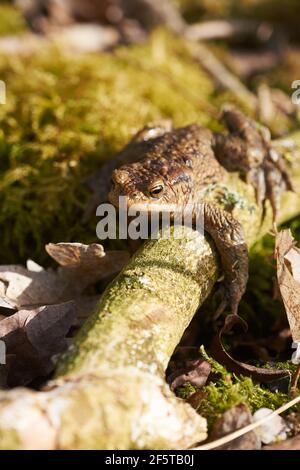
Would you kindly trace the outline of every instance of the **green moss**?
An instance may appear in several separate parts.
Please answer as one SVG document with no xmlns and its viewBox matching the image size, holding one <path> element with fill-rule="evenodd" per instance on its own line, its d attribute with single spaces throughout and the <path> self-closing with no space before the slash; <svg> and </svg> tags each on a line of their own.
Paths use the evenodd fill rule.
<svg viewBox="0 0 300 470">
<path fill-rule="evenodd" d="M 215 376 L 213 380 L 203 388 L 203 398 L 200 402 L 197 411 L 203 416 L 207 418 L 209 427 L 223 413 L 235 405 L 241 403 L 247 404 L 253 413 L 259 408 L 266 407 L 273 410 L 279 407 L 290 399 L 286 394 L 279 392 L 272 392 L 260 385 L 253 382 L 251 378 L 240 376 L 234 374 L 228 373 L 226 369 L 207 355 L 203 347 L 201 347 L 201 354 L 212 364 L 212 372 Z M 287 364 L 281 364 L 281 367 L 287 366 Z M 296 409 L 300 410 L 299 405 Z"/>
<path fill-rule="evenodd" d="M 10 5 L 6 4 L 0 6 L 0 36 L 20 34 L 26 30 L 26 25 L 24 20 L 21 14 L 17 9 Z"/>
<path fill-rule="evenodd" d="M 197 391 L 195 387 L 189 382 L 188 382 L 183 385 L 183 386 L 177 388 L 176 393 L 180 398 L 185 399 L 189 398 L 191 395 Z"/>
<path fill-rule="evenodd" d="M 43 244 L 52 241 L 72 241 L 90 242 L 95 239 L 96 218 L 85 227 L 80 220 L 89 195 L 83 181 L 84 176 L 95 170 L 125 144 L 136 131 L 146 123 L 163 118 L 172 118 L 177 126 L 196 121 L 207 125 L 210 121 L 205 105 L 213 92 L 213 85 L 205 73 L 186 56 L 181 42 L 159 31 L 143 46 L 119 49 L 113 54 L 102 54 L 72 57 L 55 50 L 44 50 L 42 54 L 28 58 L 0 56 L 0 78 L 7 83 L 7 104 L 0 107 L 0 195 L 1 211 L 0 218 L 1 236 L 0 263 L 19 262 L 30 256 L 43 263 Z"/>
</svg>

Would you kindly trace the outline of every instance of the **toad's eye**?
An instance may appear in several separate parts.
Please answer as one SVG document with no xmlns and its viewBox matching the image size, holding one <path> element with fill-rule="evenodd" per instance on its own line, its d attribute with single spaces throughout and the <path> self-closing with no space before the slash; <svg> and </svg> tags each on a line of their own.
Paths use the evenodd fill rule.
<svg viewBox="0 0 300 470">
<path fill-rule="evenodd" d="M 150 196 L 154 198 L 158 198 L 160 197 L 162 193 L 164 188 L 162 184 L 160 183 L 155 185 L 154 185 L 149 188 L 149 192 Z"/>
</svg>

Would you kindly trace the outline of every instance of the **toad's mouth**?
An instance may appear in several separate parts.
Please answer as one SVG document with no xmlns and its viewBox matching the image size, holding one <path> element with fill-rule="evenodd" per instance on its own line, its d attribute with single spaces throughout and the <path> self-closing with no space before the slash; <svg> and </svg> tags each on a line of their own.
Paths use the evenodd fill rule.
<svg viewBox="0 0 300 470">
<path fill-rule="evenodd" d="M 131 215 L 135 215 L 138 213 L 151 213 L 168 214 L 175 218 L 178 215 L 184 214 L 188 215 L 194 212 L 194 205 L 188 203 L 183 206 L 175 203 L 170 203 L 155 201 L 137 201 L 127 196 L 119 196 L 117 197 L 110 195 L 109 200 L 111 204 L 120 211 L 126 211 Z"/>
</svg>

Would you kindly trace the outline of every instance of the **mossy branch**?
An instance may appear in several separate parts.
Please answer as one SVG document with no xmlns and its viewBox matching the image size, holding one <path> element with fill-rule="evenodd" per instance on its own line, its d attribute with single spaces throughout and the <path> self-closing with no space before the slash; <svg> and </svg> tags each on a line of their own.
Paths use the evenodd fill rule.
<svg viewBox="0 0 300 470">
<path fill-rule="evenodd" d="M 80 332 L 74 343 L 60 361 L 55 379 L 49 385 L 48 390 L 41 392 L 18 389 L 0 394 L 0 448 L 52 448 L 74 449 L 83 448 L 120 449 L 143 448 L 170 448 L 187 447 L 206 438 L 206 423 L 190 406 L 177 399 L 169 390 L 164 380 L 164 372 L 171 355 L 196 311 L 211 291 L 220 270 L 219 260 L 211 241 L 198 236 L 189 228 L 175 227 L 173 234 L 181 232 L 181 237 L 148 241 L 107 289 L 97 308 Z M 241 181 L 237 175 L 232 175 L 226 186 L 212 187 L 207 196 L 222 205 L 232 204 L 234 216 L 243 224 L 249 247 L 271 227 L 271 211 L 268 206 L 266 216 L 262 224 L 262 209 L 256 206 L 253 189 Z M 290 161 L 290 171 L 296 192 L 284 194 L 282 200 L 281 221 L 287 220 L 300 212 L 300 132 L 276 144 Z"/>
</svg>

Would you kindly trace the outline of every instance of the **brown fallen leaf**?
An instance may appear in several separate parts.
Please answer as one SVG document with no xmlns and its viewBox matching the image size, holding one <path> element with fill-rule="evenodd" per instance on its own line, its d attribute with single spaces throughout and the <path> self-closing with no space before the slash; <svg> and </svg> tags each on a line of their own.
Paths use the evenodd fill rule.
<svg viewBox="0 0 300 470">
<path fill-rule="evenodd" d="M 209 375 L 211 371 L 211 365 L 205 360 L 200 358 L 196 359 L 187 361 L 183 364 L 175 371 L 168 376 L 167 380 L 170 385 L 171 390 L 173 391 L 188 382 L 195 387 L 200 388 L 205 385 Z"/>
<path fill-rule="evenodd" d="M 72 290 L 69 292 L 68 281 L 60 277 L 55 271 L 51 270 L 31 271 L 22 266 L 0 266 L 0 279 L 6 286 L 5 293 L 0 302 L 9 304 L 13 308 L 17 309 L 24 306 L 38 305 L 42 305 L 58 303 L 64 300 L 72 298 Z"/>
<path fill-rule="evenodd" d="M 7 382 L 9 386 L 24 385 L 30 383 L 35 377 L 48 375 L 54 368 L 53 356 L 63 351 L 67 347 L 65 337 L 75 320 L 75 305 L 73 301 L 55 305 L 42 306 L 35 308 L 21 310 L 0 322 L 0 339 L 5 342 L 7 355 L 13 355 L 7 374 Z"/>
<path fill-rule="evenodd" d="M 107 277 L 120 271 L 129 260 L 129 254 L 125 251 L 111 251 L 105 252 L 103 246 L 98 244 L 85 245 L 80 243 L 59 243 L 55 244 L 51 243 L 45 247 L 48 254 L 54 259 L 63 267 L 70 268 L 78 268 L 83 269 L 87 272 L 96 270 L 97 280 Z"/>
<path fill-rule="evenodd" d="M 16 311 L 16 307 L 14 303 L 11 302 L 3 296 L 4 297 L 0 297 L 0 310 L 2 313 L 6 313 L 10 314 Z"/>
<path fill-rule="evenodd" d="M 83 323 L 94 310 L 96 307 L 101 297 L 100 295 L 83 295 L 79 297 L 74 299 L 75 306 L 76 312 L 76 326 L 81 326 Z"/>
<path fill-rule="evenodd" d="M 99 264 L 99 260 L 105 257 L 105 252 L 103 246 L 98 244 L 85 245 L 80 243 L 56 243 L 58 244 L 48 243 L 45 248 L 47 252 L 55 261 L 62 266 L 75 267 L 81 266 L 82 267 L 89 267 L 90 262 L 95 268 Z"/>
<path fill-rule="evenodd" d="M 1 385 L 5 387 L 6 381 L 9 386 L 26 384 L 39 377 L 47 375 L 53 370 L 55 356 L 67 348 L 68 339 L 64 339 L 66 335 L 72 336 L 96 306 L 100 295 L 89 295 L 82 293 L 86 288 L 117 273 L 125 265 L 129 258 L 129 254 L 125 252 L 114 251 L 106 253 L 100 244 L 85 245 L 78 243 L 60 243 L 47 245 L 47 251 L 60 265 L 57 270 L 50 269 L 46 270 L 30 259 L 25 267 L 16 265 L 6 266 L 0 266 L 0 337 L 6 344 L 7 353 L 11 358 L 10 363 L 1 369 Z"/>
<path fill-rule="evenodd" d="M 277 370 L 265 368 L 260 368 L 252 365 L 237 361 L 227 352 L 222 343 L 223 334 L 232 330 L 234 326 L 239 325 L 245 330 L 247 326 L 246 322 L 237 315 L 232 314 L 226 317 L 224 325 L 218 334 L 213 339 L 210 351 L 213 358 L 226 367 L 229 371 L 247 376 L 249 376 L 262 383 L 267 383 L 278 379 L 290 377 L 290 370 Z"/>
<path fill-rule="evenodd" d="M 0 362 L 0 390 L 9 388 L 8 383 L 8 375 L 10 367 L 13 362 L 15 358 L 15 356 L 14 355 L 6 354 L 5 360 L 6 362 L 5 364 L 1 364 Z"/>
<path fill-rule="evenodd" d="M 73 289 L 73 296 L 77 294 L 81 294 L 85 288 L 113 275 L 117 274 L 126 264 L 129 260 L 129 253 L 125 251 L 113 251 L 105 252 L 102 245 L 96 244 L 86 245 L 79 243 L 61 243 L 53 244 L 51 243 L 45 246 L 47 253 L 61 265 L 57 271 L 60 278 L 67 282 L 69 289 Z"/>
<path fill-rule="evenodd" d="M 214 423 L 210 437 L 210 440 L 213 441 L 244 427 L 252 423 L 253 419 L 250 411 L 247 406 L 243 404 L 239 404 L 228 410 Z M 217 450 L 257 450 L 261 448 L 261 441 L 253 431 L 251 431 L 235 439 L 229 443 L 217 448 Z"/>
<path fill-rule="evenodd" d="M 46 250 L 61 266 L 56 270 L 50 269 L 46 270 L 29 259 L 26 268 L 18 265 L 0 266 L 0 307 L 18 309 L 22 307 L 53 304 L 65 302 L 81 295 L 85 288 L 117 273 L 122 269 L 129 259 L 129 254 L 124 251 L 113 251 L 105 253 L 103 247 L 97 244 L 85 245 L 78 243 L 60 243 L 47 245 Z"/>
<path fill-rule="evenodd" d="M 290 230 L 285 230 L 276 233 L 275 257 L 277 262 L 277 279 L 279 288 L 286 312 L 293 340 L 293 344 L 297 349 L 292 358 L 293 363 L 298 364 L 297 369 L 293 376 L 291 384 L 291 390 L 296 390 L 298 381 L 300 374 L 300 360 L 299 356 L 300 350 L 300 250 L 296 247 L 296 242 L 293 237 Z"/>
<path fill-rule="evenodd" d="M 167 381 L 169 384 L 172 391 L 174 391 L 179 387 L 188 382 L 197 388 L 204 386 L 211 371 L 211 365 L 199 355 L 199 348 L 192 346 L 178 346 L 175 351 L 169 363 L 166 373 Z"/>
<path fill-rule="evenodd" d="M 276 236 L 275 257 L 277 262 L 277 278 L 280 291 L 287 315 L 291 331 L 292 337 L 294 342 L 300 342 L 300 250 L 296 247 L 296 243 L 292 235 L 290 230 L 284 230 L 277 233 Z"/>
</svg>

